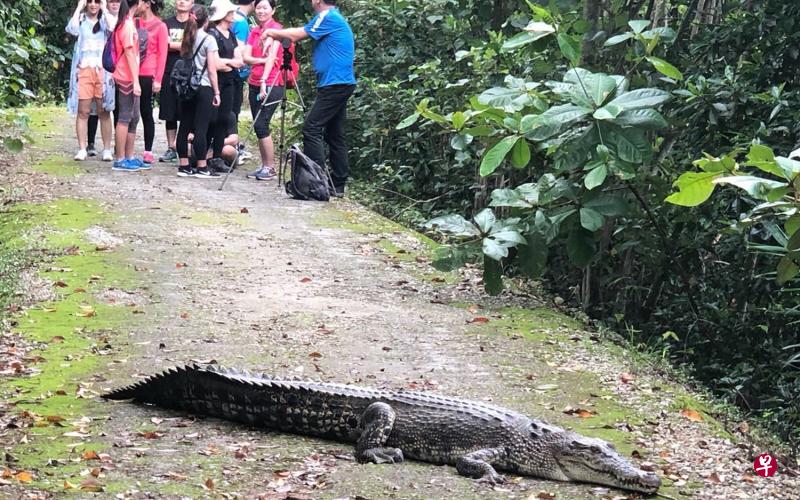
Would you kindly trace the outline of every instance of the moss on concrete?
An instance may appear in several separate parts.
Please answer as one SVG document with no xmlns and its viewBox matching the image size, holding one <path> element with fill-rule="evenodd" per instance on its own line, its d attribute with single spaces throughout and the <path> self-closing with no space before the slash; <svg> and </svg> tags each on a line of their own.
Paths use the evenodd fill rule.
<svg viewBox="0 0 800 500">
<path fill-rule="evenodd" d="M 84 174 L 88 171 L 82 163 L 63 157 L 51 157 L 35 162 L 31 168 L 32 170 L 52 175 L 73 177 Z"/>
<path fill-rule="evenodd" d="M 85 239 L 85 229 L 109 219 L 98 204 L 81 200 L 63 199 L 41 205 L 23 204 L 15 206 L 13 219 L 0 230 L 13 236 L 4 246 L 20 249 L 43 248 L 42 258 L 49 259 L 40 265 L 39 276 L 58 284 L 54 289 L 55 299 L 48 302 L 37 304 L 15 315 L 16 331 L 42 347 L 30 354 L 39 361 L 32 365 L 37 370 L 34 375 L 0 382 L 6 401 L 15 404 L 16 409 L 36 415 L 37 424 L 27 432 L 27 443 L 20 443 L 10 452 L 20 460 L 14 467 L 33 471 L 35 479 L 31 486 L 52 491 L 63 491 L 63 480 L 80 482 L 79 472 L 87 467 L 87 463 L 77 460 L 84 450 L 100 451 L 106 446 L 95 441 L 97 421 L 80 419 L 101 415 L 104 410 L 93 400 L 94 394 L 90 375 L 96 371 L 101 359 L 98 352 L 110 351 L 114 342 L 112 332 L 133 319 L 130 309 L 116 307 L 100 302 L 97 296 L 107 288 L 122 288 L 135 282 L 132 272 L 126 267 L 117 253 L 99 249 Z M 88 436 L 64 435 L 85 430 Z"/>
</svg>

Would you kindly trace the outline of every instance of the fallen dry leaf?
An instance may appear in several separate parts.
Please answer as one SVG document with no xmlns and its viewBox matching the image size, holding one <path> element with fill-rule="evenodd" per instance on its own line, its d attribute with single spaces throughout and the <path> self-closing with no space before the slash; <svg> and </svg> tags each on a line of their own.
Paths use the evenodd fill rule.
<svg viewBox="0 0 800 500">
<path fill-rule="evenodd" d="M 184 312 L 180 314 L 180 318 L 183 319 L 188 319 L 189 317 L 189 313 L 185 312 Z"/>
<path fill-rule="evenodd" d="M 207 489 L 212 490 L 214 489 L 214 484 L 213 480 L 209 478 L 209 479 L 206 480 L 204 484 Z"/>
<path fill-rule="evenodd" d="M 309 357 L 316 358 L 321 358 L 322 356 L 323 355 L 319 352 L 318 352 L 314 351 L 316 352 L 311 352 L 309 355 Z"/>
<path fill-rule="evenodd" d="M 24 483 L 28 483 L 32 482 L 33 478 L 33 474 L 27 471 L 20 471 L 13 475 L 14 478 L 18 481 Z"/>
<path fill-rule="evenodd" d="M 160 439 L 164 435 L 154 431 L 145 431 L 143 432 L 139 432 L 138 435 L 146 439 Z"/>
<path fill-rule="evenodd" d="M 67 288 L 69 285 L 65 282 L 60 280 L 53 283 L 53 286 L 61 288 Z"/>
<path fill-rule="evenodd" d="M 249 212 L 249 210 L 245 207 L 244 207 L 240 209 L 240 213 L 244 214 L 248 214 Z"/>
<path fill-rule="evenodd" d="M 87 450 L 82 454 L 82 458 L 85 460 L 99 460 L 99 456 L 96 451 L 92 450 Z"/>
<path fill-rule="evenodd" d="M 104 487 L 100 482 L 93 478 L 88 478 L 80 483 L 79 488 L 81 491 L 96 492 L 100 492 L 104 491 Z"/>
<path fill-rule="evenodd" d="M 61 336 L 55 336 L 50 339 L 49 343 L 61 343 L 65 341 L 65 337 Z"/>
<path fill-rule="evenodd" d="M 303 277 L 300 281 L 302 283 L 307 283 L 313 280 L 310 279 L 312 278 L 307 277 Z"/>
<path fill-rule="evenodd" d="M 634 380 L 635 378 L 634 376 L 628 373 L 623 373 L 621 374 L 620 375 L 620 379 L 623 383 L 627 384 Z"/>
<path fill-rule="evenodd" d="M 485 317 L 479 316 L 477 316 L 467 321 L 467 323 L 488 323 L 489 319 Z"/>
<path fill-rule="evenodd" d="M 722 482 L 720 477 L 719 476 L 716 472 L 711 473 L 708 477 L 709 482 L 716 483 L 714 484 L 719 484 Z"/>
<path fill-rule="evenodd" d="M 701 414 L 695 410 L 687 408 L 684 408 L 681 412 L 682 415 L 689 420 L 695 422 L 702 422 L 703 418 Z"/>
</svg>

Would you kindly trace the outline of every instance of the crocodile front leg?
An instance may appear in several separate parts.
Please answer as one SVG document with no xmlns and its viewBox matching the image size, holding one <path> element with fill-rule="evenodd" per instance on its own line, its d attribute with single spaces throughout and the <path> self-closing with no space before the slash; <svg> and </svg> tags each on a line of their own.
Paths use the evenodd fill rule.
<svg viewBox="0 0 800 500">
<path fill-rule="evenodd" d="M 491 484 L 502 483 L 506 480 L 502 475 L 498 474 L 492 466 L 492 464 L 505 458 L 506 454 L 505 450 L 501 448 L 490 448 L 476 451 L 468 454 L 458 459 L 456 463 L 456 468 L 459 474 L 490 483 Z"/>
<path fill-rule="evenodd" d="M 395 411 L 386 403 L 377 402 L 369 405 L 362 416 L 361 423 L 363 430 L 356 444 L 356 459 L 361 463 L 371 462 L 376 463 L 398 463 L 403 461 L 403 452 L 398 448 L 384 447 L 392 430 L 396 416 Z"/>
</svg>

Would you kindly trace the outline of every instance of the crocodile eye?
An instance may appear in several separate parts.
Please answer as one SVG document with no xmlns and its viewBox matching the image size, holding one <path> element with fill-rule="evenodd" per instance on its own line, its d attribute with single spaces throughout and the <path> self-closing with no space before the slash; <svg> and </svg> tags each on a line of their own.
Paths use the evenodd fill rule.
<svg viewBox="0 0 800 500">
<path fill-rule="evenodd" d="M 594 453 L 601 453 L 601 449 L 597 446 L 593 445 L 591 447 L 590 445 L 590 450 Z"/>
</svg>

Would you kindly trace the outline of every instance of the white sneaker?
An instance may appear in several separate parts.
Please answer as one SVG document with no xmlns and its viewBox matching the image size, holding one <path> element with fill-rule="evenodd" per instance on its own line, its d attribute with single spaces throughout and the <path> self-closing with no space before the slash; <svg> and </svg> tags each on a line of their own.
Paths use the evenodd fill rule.
<svg viewBox="0 0 800 500">
<path fill-rule="evenodd" d="M 102 161 L 109 162 L 113 161 L 113 154 L 111 150 L 105 149 L 102 153 Z"/>
<path fill-rule="evenodd" d="M 74 157 L 74 160 L 79 161 L 85 161 L 87 158 L 88 154 L 86 150 L 82 149 L 78 151 Z"/>
</svg>

